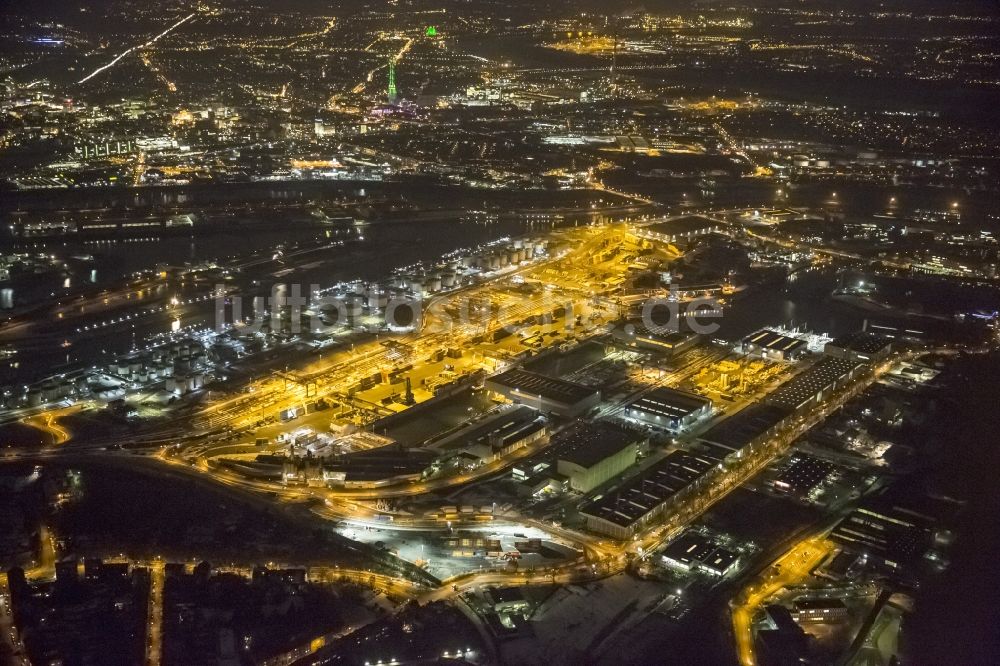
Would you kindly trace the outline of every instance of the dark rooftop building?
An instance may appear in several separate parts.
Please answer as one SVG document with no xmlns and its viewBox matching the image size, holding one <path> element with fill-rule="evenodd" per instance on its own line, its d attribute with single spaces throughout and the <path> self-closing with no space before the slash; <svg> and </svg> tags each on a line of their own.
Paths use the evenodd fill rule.
<svg viewBox="0 0 1000 666">
<path fill-rule="evenodd" d="M 667 545 L 662 552 L 663 559 L 674 566 L 687 570 L 694 568 L 699 562 L 710 555 L 715 549 L 714 543 L 706 537 L 697 532 L 687 531 Z"/>
<path fill-rule="evenodd" d="M 859 331 L 853 333 L 845 334 L 826 344 L 823 350 L 827 355 L 862 363 L 872 363 L 880 361 L 888 357 L 891 352 L 892 341 L 887 337 L 871 331 Z"/>
<path fill-rule="evenodd" d="M 795 600 L 792 615 L 795 620 L 800 623 L 807 622 L 838 622 L 848 618 L 848 609 L 841 599 L 834 597 L 804 597 Z"/>
<path fill-rule="evenodd" d="M 683 451 L 675 451 L 617 487 L 583 505 L 579 512 L 586 517 L 588 529 L 622 539 L 628 538 L 664 511 L 668 506 L 688 489 L 701 484 L 716 463 L 709 459 Z"/>
<path fill-rule="evenodd" d="M 613 478 L 635 463 L 639 447 L 645 444 L 647 438 L 634 432 L 608 422 L 599 421 L 595 422 L 580 422 L 554 436 L 551 444 L 557 463 L 557 471 L 568 478 L 571 489 L 586 493 Z"/>
<path fill-rule="evenodd" d="M 799 338 L 792 337 L 770 330 L 766 329 L 757 332 L 743 339 L 743 350 L 750 354 L 757 354 L 775 360 L 795 360 L 804 354 L 808 350 L 806 341 Z"/>
<path fill-rule="evenodd" d="M 789 465 L 780 473 L 773 483 L 777 490 L 801 496 L 807 495 L 815 488 L 826 480 L 836 467 L 830 462 L 810 456 L 799 454 L 794 454 Z"/>
<path fill-rule="evenodd" d="M 723 576 L 729 573 L 737 564 L 739 557 L 738 553 L 719 547 L 701 561 L 700 569 L 717 576 Z"/>
<path fill-rule="evenodd" d="M 678 430 L 688 426 L 710 412 L 712 404 L 711 400 L 700 396 L 666 387 L 660 387 L 638 398 L 626 407 L 625 414 L 630 417 L 657 426 Z"/>
<path fill-rule="evenodd" d="M 486 379 L 485 385 L 488 389 L 520 404 L 524 404 L 544 412 L 549 412 L 565 416 L 577 416 L 597 405 L 600 399 L 600 393 L 595 389 L 571 382 L 542 375 L 519 369 L 513 369 Z"/>
<path fill-rule="evenodd" d="M 691 238 L 697 236 L 721 231 L 723 225 L 719 222 L 705 217 L 690 215 L 681 217 L 670 219 L 639 228 L 638 233 L 647 237 L 672 243 Z"/>
<path fill-rule="evenodd" d="M 453 452 L 462 450 L 479 461 L 489 462 L 529 444 L 542 439 L 548 434 L 548 424 L 535 410 L 523 405 L 503 411 L 499 414 L 452 434 L 433 445 L 434 450 Z"/>
<path fill-rule="evenodd" d="M 712 427 L 699 438 L 699 442 L 715 453 L 715 457 L 720 460 L 732 455 L 741 456 L 744 449 L 753 445 L 770 435 L 773 431 L 790 413 L 788 409 L 774 405 L 756 404 L 742 410 Z"/>
<path fill-rule="evenodd" d="M 669 326 L 663 326 L 661 330 L 650 329 L 637 320 L 615 328 L 612 334 L 615 339 L 630 346 L 634 346 L 659 352 L 669 355 L 675 355 L 692 348 L 696 346 L 701 340 L 699 335 L 687 331 L 669 330 Z"/>
<path fill-rule="evenodd" d="M 684 570 L 705 572 L 718 576 L 723 576 L 730 572 L 739 558 L 738 554 L 721 547 L 712 539 L 696 531 L 688 530 L 669 544 L 662 552 L 663 560 L 668 564 Z"/>
<path fill-rule="evenodd" d="M 767 396 L 767 400 L 769 404 L 795 411 L 815 405 L 831 395 L 834 391 L 852 379 L 862 366 L 855 361 L 833 357 L 825 357 L 814 365 L 787 381 Z"/>
<path fill-rule="evenodd" d="M 794 620 L 786 607 L 775 604 L 765 606 L 765 611 L 776 628 L 760 630 L 757 634 L 757 640 L 760 663 L 765 666 L 794 666 L 809 663 L 809 645 L 808 636 Z"/>
<path fill-rule="evenodd" d="M 913 563 L 926 552 L 932 543 L 934 520 L 930 517 L 913 511 L 882 498 L 876 498 L 855 510 L 838 524 L 830 536 L 831 540 L 876 559 L 891 569 L 898 570 Z"/>
<path fill-rule="evenodd" d="M 323 478 L 328 483 L 348 486 L 357 485 L 379 485 L 406 480 L 417 480 L 425 474 L 436 458 L 435 453 L 421 449 L 404 449 L 398 446 L 392 445 L 379 448 L 349 453 L 323 463 Z"/>
</svg>

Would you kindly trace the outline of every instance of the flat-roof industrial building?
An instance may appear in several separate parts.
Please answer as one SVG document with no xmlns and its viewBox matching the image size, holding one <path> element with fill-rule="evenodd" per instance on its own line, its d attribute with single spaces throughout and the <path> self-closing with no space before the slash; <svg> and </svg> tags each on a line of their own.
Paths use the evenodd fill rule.
<svg viewBox="0 0 1000 666">
<path fill-rule="evenodd" d="M 776 490 L 799 496 L 807 496 L 817 487 L 827 480 L 836 468 L 833 463 L 816 457 L 797 453 L 792 456 L 788 466 L 773 480 L 773 485 Z"/>
<path fill-rule="evenodd" d="M 579 384 L 534 373 L 520 369 L 512 369 L 486 379 L 485 386 L 489 390 L 519 404 L 523 404 L 543 412 L 572 417 L 581 415 L 596 406 L 600 400 L 600 392 L 596 389 Z"/>
<path fill-rule="evenodd" d="M 893 570 L 897 570 L 917 560 L 931 546 L 933 535 L 933 520 L 929 517 L 876 497 L 856 509 L 839 523 L 830 534 L 830 539 L 836 543 L 865 554 Z"/>
<path fill-rule="evenodd" d="M 671 330 L 669 326 L 664 326 L 659 330 L 649 328 L 637 320 L 615 328 L 612 334 L 615 339 L 626 345 L 670 355 L 676 355 L 698 345 L 701 340 L 700 336 L 694 333 Z"/>
<path fill-rule="evenodd" d="M 547 422 L 535 410 L 523 405 L 519 405 L 464 428 L 435 443 L 432 448 L 446 453 L 445 457 L 459 453 L 482 463 L 488 463 L 510 454 L 530 444 L 543 440 L 549 433 Z"/>
<path fill-rule="evenodd" d="M 803 597 L 795 600 L 793 604 L 794 608 L 791 613 L 793 618 L 799 623 L 819 623 L 842 622 L 849 618 L 848 609 L 841 599 L 834 597 Z"/>
<path fill-rule="evenodd" d="M 638 228 L 636 232 L 639 236 L 655 240 L 672 243 L 688 240 L 696 236 L 721 232 L 724 225 L 717 221 L 701 216 L 690 215 L 662 221 Z"/>
<path fill-rule="evenodd" d="M 808 346 L 806 341 L 802 339 L 785 335 L 769 329 L 764 329 L 745 337 L 742 341 L 743 351 L 748 354 L 761 356 L 773 360 L 790 361 L 798 359 L 808 351 Z"/>
<path fill-rule="evenodd" d="M 687 571 L 694 569 L 701 560 L 709 556 L 715 548 L 714 543 L 706 537 L 698 532 L 686 531 L 667 545 L 663 550 L 661 554 L 663 561 L 671 566 Z"/>
<path fill-rule="evenodd" d="M 684 429 L 711 412 L 712 404 L 711 400 L 698 395 L 666 387 L 660 387 L 636 399 L 625 408 L 625 416 L 651 425 L 676 431 Z"/>
<path fill-rule="evenodd" d="M 619 486 L 586 503 L 580 508 L 580 512 L 586 519 L 588 529 L 619 539 L 628 539 L 660 515 L 688 492 L 701 486 L 710 473 L 717 465 L 715 461 L 685 451 L 675 451 L 628 480 Z"/>
<path fill-rule="evenodd" d="M 793 411 L 797 411 L 817 405 L 856 376 L 862 366 L 856 361 L 828 356 L 786 382 L 767 396 L 767 403 Z"/>
<path fill-rule="evenodd" d="M 636 462 L 639 449 L 645 445 L 647 440 L 644 436 L 610 423 L 598 421 L 594 422 L 580 422 L 560 432 L 552 439 L 551 448 L 555 453 L 558 473 L 568 478 L 570 488 L 579 492 L 587 493 L 620 474 Z"/>
<path fill-rule="evenodd" d="M 830 356 L 861 363 L 876 363 L 886 359 L 890 355 L 892 347 L 892 341 L 887 337 L 871 331 L 860 331 L 840 336 L 824 346 L 824 353 Z"/>
<path fill-rule="evenodd" d="M 329 484 L 350 487 L 375 487 L 407 481 L 416 482 L 431 471 L 432 465 L 437 456 L 434 452 L 421 449 L 407 449 L 394 445 L 390 445 L 374 449 L 352 452 L 323 462 L 323 480 Z"/>
<path fill-rule="evenodd" d="M 745 450 L 767 439 L 790 414 L 789 410 L 783 407 L 767 404 L 754 404 L 740 411 L 717 424 L 700 436 L 698 440 L 708 451 L 705 455 L 721 460 L 731 457 L 738 458 L 742 457 Z"/>
</svg>

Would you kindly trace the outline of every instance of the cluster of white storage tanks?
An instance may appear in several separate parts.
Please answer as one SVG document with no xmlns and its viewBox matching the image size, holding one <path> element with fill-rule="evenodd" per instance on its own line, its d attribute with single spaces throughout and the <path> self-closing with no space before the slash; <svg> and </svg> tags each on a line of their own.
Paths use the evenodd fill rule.
<svg viewBox="0 0 1000 666">
<path fill-rule="evenodd" d="M 525 261 L 529 261 L 544 253 L 546 248 L 546 240 L 517 239 L 511 245 L 504 248 L 493 250 L 476 258 L 477 265 L 484 270 L 489 271 L 498 270 L 513 265 L 518 265 Z"/>
<path fill-rule="evenodd" d="M 160 347 L 139 355 L 119 359 L 109 364 L 106 369 L 108 375 L 121 381 L 143 384 L 165 380 L 167 390 L 183 394 L 204 386 L 205 374 L 196 370 L 206 361 L 206 351 L 200 343 L 193 341 L 182 341 Z M 24 404 L 33 407 L 58 401 L 88 392 L 88 376 L 83 374 L 73 378 L 48 379 L 28 389 L 23 396 Z M 20 404 L 21 397 L 13 395 L 5 407 L 14 407 Z"/>
<path fill-rule="evenodd" d="M 141 355 L 119 360 L 109 365 L 108 372 L 112 376 L 131 381 L 143 383 L 173 376 L 174 374 L 187 372 L 206 361 L 206 353 L 204 348 L 199 342 L 185 341 L 159 347 Z"/>
<path fill-rule="evenodd" d="M 177 373 L 165 379 L 165 389 L 170 392 L 181 395 L 200 389 L 204 386 L 204 374 L 199 372 L 188 374 L 181 374 Z"/>
<path fill-rule="evenodd" d="M 390 297 L 399 298 L 409 294 L 418 297 L 439 292 L 445 289 L 454 288 L 458 282 L 457 274 L 449 269 L 444 271 L 434 271 L 423 273 L 412 273 L 399 276 L 393 280 L 393 294 L 386 294 L 386 303 Z"/>
<path fill-rule="evenodd" d="M 86 389 L 86 377 L 82 376 L 75 380 L 66 378 L 46 380 L 39 385 L 30 388 L 24 396 L 27 405 L 32 407 L 65 399 L 70 397 L 75 393 Z M 15 405 L 7 405 L 12 407 Z"/>
</svg>

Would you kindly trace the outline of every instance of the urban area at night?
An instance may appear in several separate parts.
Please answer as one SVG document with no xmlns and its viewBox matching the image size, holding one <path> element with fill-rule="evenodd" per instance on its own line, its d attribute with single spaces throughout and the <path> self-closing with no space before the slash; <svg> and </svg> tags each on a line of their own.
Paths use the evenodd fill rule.
<svg viewBox="0 0 1000 666">
<path fill-rule="evenodd" d="M 1000 12 L 997 0 L 538 0 L 10 0 L 0 16 L 0 666 L 619 666 L 995 666 L 1000 660 Z"/>
</svg>

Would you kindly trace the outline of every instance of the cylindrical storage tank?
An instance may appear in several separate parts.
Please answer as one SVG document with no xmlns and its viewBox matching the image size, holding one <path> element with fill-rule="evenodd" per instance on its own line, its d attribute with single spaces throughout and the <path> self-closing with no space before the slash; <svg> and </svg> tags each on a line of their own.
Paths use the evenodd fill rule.
<svg viewBox="0 0 1000 666">
<path fill-rule="evenodd" d="M 489 258 L 489 269 L 494 270 L 501 268 L 501 259 L 498 255 L 494 255 Z"/>
<path fill-rule="evenodd" d="M 442 282 L 440 277 L 436 275 L 431 275 L 427 280 L 425 284 L 426 291 L 433 293 L 441 290 Z"/>
<path fill-rule="evenodd" d="M 500 267 L 504 267 L 509 266 L 510 262 L 510 254 L 504 251 L 500 253 L 498 259 L 499 259 Z"/>
<path fill-rule="evenodd" d="M 38 389 L 32 389 L 27 392 L 26 399 L 28 406 L 38 406 L 42 404 L 43 398 L 42 391 Z"/>
<path fill-rule="evenodd" d="M 388 294 L 379 290 L 370 290 L 367 296 L 367 302 L 369 309 L 380 309 L 385 307 L 388 301 Z"/>
<path fill-rule="evenodd" d="M 523 247 L 523 243 L 524 243 L 523 239 L 515 239 L 513 242 L 513 247 L 517 249 L 521 249 Z"/>
<path fill-rule="evenodd" d="M 443 272 L 440 277 L 441 281 L 441 288 L 451 288 L 455 286 L 456 280 L 456 273 L 448 271 L 450 272 Z"/>
</svg>

